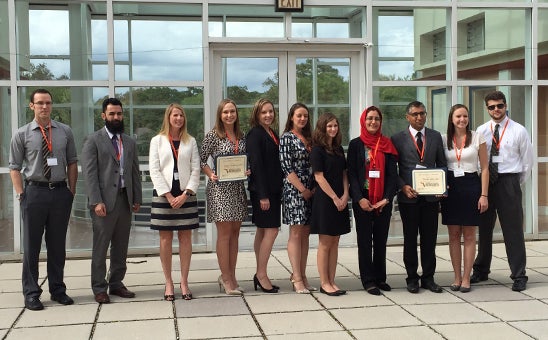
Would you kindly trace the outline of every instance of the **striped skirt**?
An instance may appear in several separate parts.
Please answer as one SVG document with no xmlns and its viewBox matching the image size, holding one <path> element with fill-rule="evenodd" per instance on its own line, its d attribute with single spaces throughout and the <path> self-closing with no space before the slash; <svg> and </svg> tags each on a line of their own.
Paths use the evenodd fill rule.
<svg viewBox="0 0 548 340">
<path fill-rule="evenodd" d="M 166 198 L 154 195 L 152 199 L 151 214 L 151 224 L 150 228 L 154 230 L 169 230 L 173 231 L 178 230 L 184 230 L 195 229 L 199 227 L 198 206 L 196 196 L 189 196 L 183 206 L 177 209 L 172 208 Z"/>
</svg>

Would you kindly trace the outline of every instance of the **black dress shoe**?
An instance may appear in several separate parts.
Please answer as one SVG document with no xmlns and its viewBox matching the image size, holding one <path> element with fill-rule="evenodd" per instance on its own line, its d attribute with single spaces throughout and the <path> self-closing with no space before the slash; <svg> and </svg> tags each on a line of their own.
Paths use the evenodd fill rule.
<svg viewBox="0 0 548 340">
<path fill-rule="evenodd" d="M 429 281 L 423 281 L 421 282 L 421 286 L 422 288 L 430 290 L 432 292 L 436 293 L 440 293 L 443 291 L 441 287 L 432 280 L 427 280 Z"/>
<path fill-rule="evenodd" d="M 518 291 L 518 292 L 522 291 L 526 289 L 526 281 L 522 280 L 515 280 L 512 286 L 512 290 L 514 291 Z"/>
<path fill-rule="evenodd" d="M 135 293 L 130 291 L 125 287 L 121 287 L 121 288 L 114 289 L 110 289 L 109 295 L 116 295 L 123 298 L 133 298 L 135 297 Z"/>
<path fill-rule="evenodd" d="M 59 303 L 65 305 L 72 305 L 74 302 L 75 301 L 71 298 L 65 293 L 60 293 L 62 294 L 52 295 L 51 296 L 51 300 Z"/>
<path fill-rule="evenodd" d="M 407 290 L 411 293 L 415 294 L 419 292 L 419 285 L 417 281 L 411 281 L 407 283 Z"/>
<path fill-rule="evenodd" d="M 332 296 L 338 296 L 342 294 L 339 294 L 339 291 L 332 292 L 328 292 L 321 287 L 320 288 L 320 293 L 327 294 L 325 295 Z"/>
<path fill-rule="evenodd" d="M 374 295 L 381 295 L 381 291 L 376 286 L 372 286 L 366 289 L 366 290 L 369 294 Z"/>
<path fill-rule="evenodd" d="M 385 282 L 379 282 L 381 283 L 377 283 L 377 286 L 380 290 L 385 291 L 391 291 L 391 286 Z"/>
<path fill-rule="evenodd" d="M 488 280 L 488 274 L 483 274 L 475 272 L 474 272 L 470 278 L 470 283 L 479 283 L 479 282 Z"/>
<path fill-rule="evenodd" d="M 38 297 L 27 297 L 25 300 L 25 308 L 35 311 L 42 310 L 45 308 Z"/>
<path fill-rule="evenodd" d="M 107 293 L 105 292 L 102 292 L 95 294 L 95 301 L 98 303 L 102 304 L 106 304 L 110 303 L 110 299 Z"/>
</svg>

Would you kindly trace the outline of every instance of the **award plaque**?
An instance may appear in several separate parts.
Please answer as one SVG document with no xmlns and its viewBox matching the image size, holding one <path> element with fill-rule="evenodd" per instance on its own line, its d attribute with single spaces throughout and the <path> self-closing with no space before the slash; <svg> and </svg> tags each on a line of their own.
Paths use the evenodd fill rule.
<svg viewBox="0 0 548 340">
<path fill-rule="evenodd" d="M 442 169 L 414 169 L 412 172 L 412 181 L 413 189 L 420 195 L 440 195 L 444 194 L 447 190 L 446 183 L 446 172 Z"/>
<path fill-rule="evenodd" d="M 231 181 L 246 180 L 247 178 L 246 174 L 247 168 L 247 155 L 243 154 L 241 155 L 218 156 L 216 159 L 216 174 L 218 177 L 219 182 L 227 181 Z"/>
</svg>

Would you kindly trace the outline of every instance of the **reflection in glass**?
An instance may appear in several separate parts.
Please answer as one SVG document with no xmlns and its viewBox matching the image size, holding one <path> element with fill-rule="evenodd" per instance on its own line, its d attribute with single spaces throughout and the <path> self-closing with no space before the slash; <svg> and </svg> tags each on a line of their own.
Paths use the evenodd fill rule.
<svg viewBox="0 0 548 340">
<path fill-rule="evenodd" d="M 1 121 L 0 128 L 0 167 L 8 167 L 9 162 L 10 142 L 12 134 L 11 127 L 11 113 L 10 92 L 9 87 L 0 87 L 0 117 Z"/>
<path fill-rule="evenodd" d="M 8 34 L 4 33 L 0 39 L 0 80 L 6 79 L 10 79 L 10 66 L 9 43 Z M 9 23 L 8 16 L 8 4 L 7 0 L 0 0 L 0 32 L 8 32 L 9 28 L 8 23 Z"/>
<path fill-rule="evenodd" d="M 232 5 L 209 5 L 209 17 L 210 27 L 209 36 L 214 37 L 284 37 L 283 13 L 279 12 L 275 12 L 274 6 Z"/>
<path fill-rule="evenodd" d="M 538 89 L 538 101 L 537 106 L 539 114 L 537 116 L 537 131 L 538 157 L 548 157 L 548 117 L 546 109 L 548 106 L 548 86 L 540 86 Z M 546 186 L 539 186 L 539 188 L 546 188 Z"/>
<path fill-rule="evenodd" d="M 538 228 L 539 232 L 544 234 L 548 233 L 548 190 L 538 190 Z M 548 188 L 548 163 L 538 163 L 538 188 Z"/>
<path fill-rule="evenodd" d="M 0 253 L 12 253 L 14 250 L 14 217 L 13 204 L 15 204 L 14 199 L 12 182 L 9 174 L 0 174 Z"/>
<path fill-rule="evenodd" d="M 548 9 L 539 9 L 538 12 L 539 17 L 538 18 L 538 78 L 544 80 L 548 79 Z"/>
<path fill-rule="evenodd" d="M 323 6 L 306 6 L 303 12 L 292 13 L 292 37 L 315 38 L 361 38 L 365 25 L 365 11 L 363 7 Z"/>
</svg>

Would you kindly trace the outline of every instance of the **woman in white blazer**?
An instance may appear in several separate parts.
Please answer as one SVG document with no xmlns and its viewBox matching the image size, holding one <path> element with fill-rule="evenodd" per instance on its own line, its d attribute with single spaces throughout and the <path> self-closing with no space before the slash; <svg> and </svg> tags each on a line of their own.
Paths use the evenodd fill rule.
<svg viewBox="0 0 548 340">
<path fill-rule="evenodd" d="M 196 140 L 187 133 L 187 120 L 183 107 L 177 104 L 171 104 L 166 108 L 161 131 L 150 141 L 149 160 L 150 176 L 154 186 L 151 213 L 151 229 L 160 231 L 160 257 L 165 278 L 165 285 L 164 300 L 171 301 L 175 300 L 174 287 L 171 272 L 173 231 L 177 231 L 179 243 L 179 249 L 181 278 L 180 287 L 183 300 L 192 300 L 192 294 L 188 286 L 188 276 L 192 251 L 192 243 L 191 238 L 192 230 L 199 227 L 198 208 L 196 196 L 200 178 L 200 161 Z"/>
</svg>

